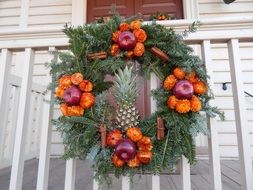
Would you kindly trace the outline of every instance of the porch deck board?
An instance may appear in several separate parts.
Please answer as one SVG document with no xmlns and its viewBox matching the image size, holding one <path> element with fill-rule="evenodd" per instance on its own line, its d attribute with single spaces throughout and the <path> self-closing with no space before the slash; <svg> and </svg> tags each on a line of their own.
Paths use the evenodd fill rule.
<svg viewBox="0 0 253 190">
<path fill-rule="evenodd" d="M 240 166 L 239 161 L 233 160 L 224 160 L 226 161 L 221 161 L 222 177 L 223 190 L 235 190 L 240 189 Z M 210 184 L 208 160 L 198 160 L 196 165 L 192 166 L 191 171 L 191 190 L 207 190 L 211 189 Z M 50 159 L 50 169 L 48 190 L 64 190 L 65 166 L 65 161 L 58 159 Z M 91 166 L 91 162 L 77 160 L 76 190 L 92 190 L 93 180 L 92 178 L 93 174 Z M 23 190 L 36 190 L 36 185 L 38 166 L 38 159 L 31 159 L 33 160 L 26 161 L 25 164 L 23 179 Z M 181 190 L 180 176 L 178 172 L 176 172 L 172 174 L 165 174 L 161 176 L 161 190 Z M 151 190 L 151 175 L 146 175 L 141 177 L 137 176 L 134 177 L 134 190 Z M 11 168 L 0 169 L 0 190 L 8 190 L 9 185 Z M 121 179 L 113 179 L 113 186 L 112 190 L 121 190 Z M 106 187 L 103 187 L 103 190 L 110 190 Z"/>
</svg>

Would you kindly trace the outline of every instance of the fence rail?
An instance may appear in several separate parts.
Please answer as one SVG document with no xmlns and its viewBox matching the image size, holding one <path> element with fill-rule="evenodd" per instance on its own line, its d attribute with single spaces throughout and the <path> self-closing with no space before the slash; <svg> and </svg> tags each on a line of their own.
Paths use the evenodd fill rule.
<svg viewBox="0 0 253 190">
<path fill-rule="evenodd" d="M 15 35 L 18 40 L 7 39 L 0 44 L 1 53 L 0 76 L 0 102 L 1 108 L 0 113 L 4 113 L 5 101 L 7 97 L 5 90 L 8 83 L 10 74 L 11 51 L 25 51 L 25 56 L 24 76 L 23 74 L 20 90 L 18 113 L 17 133 L 15 139 L 15 145 L 14 152 L 15 156 L 12 163 L 12 169 L 10 185 L 10 190 L 20 190 L 22 185 L 22 178 L 24 162 L 24 141 L 26 132 L 26 128 L 29 103 L 32 87 L 31 79 L 34 60 L 34 51 L 40 49 L 46 49 L 55 50 L 64 48 L 67 49 L 68 41 L 58 29 L 49 31 L 44 30 L 39 36 L 39 30 L 34 33 L 36 39 L 32 39 L 33 37 L 30 32 L 31 37 L 24 39 L 19 32 L 14 32 L 9 36 Z M 223 43 L 227 45 L 228 49 L 233 91 L 234 109 L 235 107 L 237 136 L 239 147 L 239 152 L 241 168 L 241 173 L 242 189 L 253 190 L 253 182 L 252 167 L 248 135 L 248 130 L 245 124 L 246 120 L 245 115 L 246 111 L 245 98 L 243 93 L 242 74 L 239 46 L 240 42 L 253 42 L 253 30 L 242 30 L 212 31 L 211 27 L 210 29 L 204 27 L 205 31 L 202 30 L 194 34 L 190 34 L 185 42 L 192 45 L 200 45 L 201 49 L 201 55 L 205 63 L 208 74 L 212 76 L 212 68 L 211 47 L 212 43 Z M 48 104 L 43 105 L 43 112 L 44 118 L 42 122 L 42 129 L 40 149 L 38 178 L 37 183 L 37 190 L 43 190 L 47 189 L 50 155 L 51 129 L 49 122 L 52 115 L 52 107 Z M 221 179 L 220 160 L 218 142 L 217 129 L 215 124 L 216 120 L 208 118 L 208 125 L 211 134 L 208 140 L 209 158 L 212 189 L 218 190 L 222 189 Z M 76 159 L 66 161 L 65 190 L 75 190 L 75 175 Z M 190 176 L 190 167 L 186 159 L 182 156 L 180 168 L 181 172 L 182 186 L 183 190 L 190 189 L 191 185 Z M 160 22 L 166 25 L 173 26 L 181 28 L 189 24 L 190 21 L 180 23 L 173 20 L 173 22 Z M 152 176 L 152 190 L 160 190 L 160 181 L 159 176 Z M 127 178 L 123 176 L 122 183 L 122 189 L 127 190 L 131 187 Z M 152 75 L 151 82 L 151 89 L 157 88 L 157 79 Z M 222 25 L 222 21 L 210 21 L 208 25 Z M 155 102 L 151 99 L 151 108 L 153 112 L 156 109 Z M 249 19 L 244 19 L 245 24 L 253 23 L 252 17 Z M 45 95 L 46 100 L 52 98 L 51 91 Z M 98 189 L 98 184 L 94 181 L 93 190 Z M 213 82 L 211 76 L 209 83 L 212 88 Z M 230 20 L 228 26 L 234 24 Z M 3 33 L 0 32 L 0 40 Z M 51 78 L 48 75 L 48 83 Z M 52 57 L 52 59 L 57 59 L 57 57 Z M 15 81 L 14 77 L 12 80 Z"/>
</svg>

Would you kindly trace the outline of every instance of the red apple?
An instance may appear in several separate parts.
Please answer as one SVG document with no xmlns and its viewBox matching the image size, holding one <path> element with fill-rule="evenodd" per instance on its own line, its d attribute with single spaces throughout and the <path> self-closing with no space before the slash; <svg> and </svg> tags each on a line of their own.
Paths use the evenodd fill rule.
<svg viewBox="0 0 253 190">
<path fill-rule="evenodd" d="M 79 105 L 80 99 L 82 94 L 80 89 L 77 87 L 73 86 L 69 88 L 64 91 L 63 99 L 65 102 L 66 103 L 71 106 L 78 105 Z"/>
<path fill-rule="evenodd" d="M 115 149 L 115 153 L 119 159 L 120 159 L 126 162 L 134 158 L 137 152 L 135 142 L 134 144 L 131 140 L 127 139 L 123 139 L 119 141 Z"/>
<path fill-rule="evenodd" d="M 118 38 L 118 44 L 120 48 L 120 49 L 124 50 L 128 51 L 126 50 L 130 50 L 134 49 L 134 48 L 136 44 L 136 39 L 133 33 L 129 31 L 127 31 L 120 33 L 120 34 Z"/>
<path fill-rule="evenodd" d="M 179 80 L 175 85 L 173 89 L 173 95 L 177 96 L 176 97 L 176 98 L 181 99 L 191 99 L 193 95 L 194 91 L 193 86 L 191 82 L 187 80 Z"/>
</svg>

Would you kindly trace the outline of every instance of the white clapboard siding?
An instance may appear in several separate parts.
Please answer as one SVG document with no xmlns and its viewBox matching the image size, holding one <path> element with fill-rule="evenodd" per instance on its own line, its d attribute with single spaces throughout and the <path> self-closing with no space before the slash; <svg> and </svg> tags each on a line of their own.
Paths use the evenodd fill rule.
<svg viewBox="0 0 253 190">
<path fill-rule="evenodd" d="M 5 29 L 18 28 L 19 24 L 20 12 L 21 4 L 21 0 L 1 0 L 0 3 L 0 30 L 3 29 Z"/>
<path fill-rule="evenodd" d="M 220 155 L 223 157 L 238 157 L 238 146 L 236 132 L 235 120 L 233 99 L 232 92 L 232 85 L 227 83 L 227 89 L 225 92 L 222 88 L 222 83 L 231 81 L 229 64 L 227 47 L 223 44 L 213 44 L 211 50 L 213 69 L 214 73 L 213 74 L 214 87 L 213 91 L 215 96 L 214 104 L 219 106 L 225 113 L 226 120 L 222 121 L 218 120 L 216 123 L 218 131 L 218 135 L 220 150 Z M 253 51 L 253 43 L 240 43 L 240 51 L 242 68 L 243 76 L 244 90 L 252 94 L 253 94 L 253 54 L 249 52 Z M 247 97 L 246 100 L 246 107 L 247 111 L 246 114 L 247 122 L 246 124 L 249 130 L 250 134 L 249 139 L 253 139 L 253 118 L 252 119 L 253 111 L 253 98 Z M 252 152 L 251 155 L 253 158 L 253 140 L 251 140 L 250 143 Z"/>
<path fill-rule="evenodd" d="M 233 17 L 240 16 L 238 17 L 245 16 L 252 16 L 253 12 L 253 1 L 251 0 L 237 0 L 231 4 L 228 5 L 223 2 L 223 0 L 200 0 L 198 1 L 199 17 L 201 18 L 205 18 L 224 17 Z"/>
<path fill-rule="evenodd" d="M 42 1 L 38 0 L 30 0 L 30 3 L 28 17 L 28 27 L 38 27 L 38 26 L 42 27 L 47 27 L 54 26 L 52 27 L 58 26 L 62 26 L 67 23 L 71 23 L 71 16 L 72 4 L 71 0 L 46 0 Z"/>
</svg>

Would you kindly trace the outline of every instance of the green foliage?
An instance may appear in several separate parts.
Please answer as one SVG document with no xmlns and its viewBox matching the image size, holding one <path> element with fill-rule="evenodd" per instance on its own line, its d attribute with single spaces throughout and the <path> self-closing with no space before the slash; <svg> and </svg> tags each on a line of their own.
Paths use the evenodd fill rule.
<svg viewBox="0 0 253 190">
<path fill-rule="evenodd" d="M 193 50 L 183 42 L 183 38 L 190 32 L 194 32 L 198 22 L 192 24 L 182 35 L 176 34 L 172 28 L 166 28 L 155 23 L 144 25 L 141 28 L 146 31 L 148 37 L 144 44 L 145 46 L 145 55 L 129 61 L 121 54 L 114 57 L 109 54 L 109 50 L 112 43 L 111 39 L 112 33 L 116 31 L 120 23 L 125 22 L 129 22 L 135 17 L 124 20 L 118 15 L 114 15 L 110 21 L 106 23 L 93 23 L 75 28 L 68 26 L 65 27 L 64 32 L 69 38 L 69 48 L 70 52 L 52 52 L 59 57 L 59 61 L 54 60 L 46 65 L 51 68 L 51 73 L 54 79 L 49 88 L 53 90 L 57 87 L 59 78 L 63 75 L 77 72 L 81 72 L 85 78 L 91 81 L 94 85 L 94 93 L 96 97 L 95 105 L 90 109 L 85 111 L 83 117 L 68 117 L 62 116 L 52 122 L 61 133 L 65 147 L 64 159 L 78 157 L 81 159 L 90 159 L 94 161 L 95 178 L 101 183 L 105 180 L 110 186 L 111 182 L 108 174 L 112 173 L 117 177 L 122 175 L 126 175 L 131 177 L 137 173 L 149 172 L 157 175 L 165 169 L 173 169 L 183 154 L 187 158 L 192 165 L 195 161 L 196 148 L 194 142 L 194 138 L 199 132 L 205 135 L 209 134 L 206 124 L 206 116 L 211 117 L 218 115 L 223 119 L 224 115 L 215 107 L 210 107 L 209 102 L 211 95 L 205 94 L 200 97 L 203 106 L 202 112 L 196 113 L 191 112 L 182 114 L 170 109 L 166 105 L 167 97 L 172 93 L 161 88 L 152 91 L 151 94 L 157 101 L 157 111 L 148 118 L 141 120 L 139 125 L 144 135 L 152 137 L 153 143 L 153 157 L 150 163 L 133 169 L 126 165 L 121 168 L 117 168 L 112 164 L 111 157 L 114 151 L 112 148 L 100 149 L 101 139 L 99 129 L 100 124 L 105 124 L 109 130 L 116 127 L 114 122 L 115 108 L 111 106 L 107 99 L 108 90 L 112 87 L 113 83 L 105 80 L 105 75 L 123 75 L 118 71 L 124 69 L 128 65 L 136 64 L 135 65 L 139 74 L 149 78 L 151 73 L 155 73 L 158 78 L 162 81 L 169 75 L 176 66 L 183 68 L 188 73 L 195 71 L 200 78 L 207 83 L 207 77 L 204 65 L 198 56 L 193 55 Z M 165 138 L 162 140 L 156 140 L 156 119 L 158 115 L 165 120 Z M 169 61 L 164 63 L 150 51 L 152 47 L 158 47 L 169 56 Z M 109 56 L 105 59 L 87 60 L 87 53 L 96 53 L 104 50 Z M 125 88 L 116 84 L 116 88 L 124 92 Z M 56 99 L 55 104 L 61 103 L 61 99 Z M 124 93 L 119 96 L 123 97 Z"/>
</svg>

